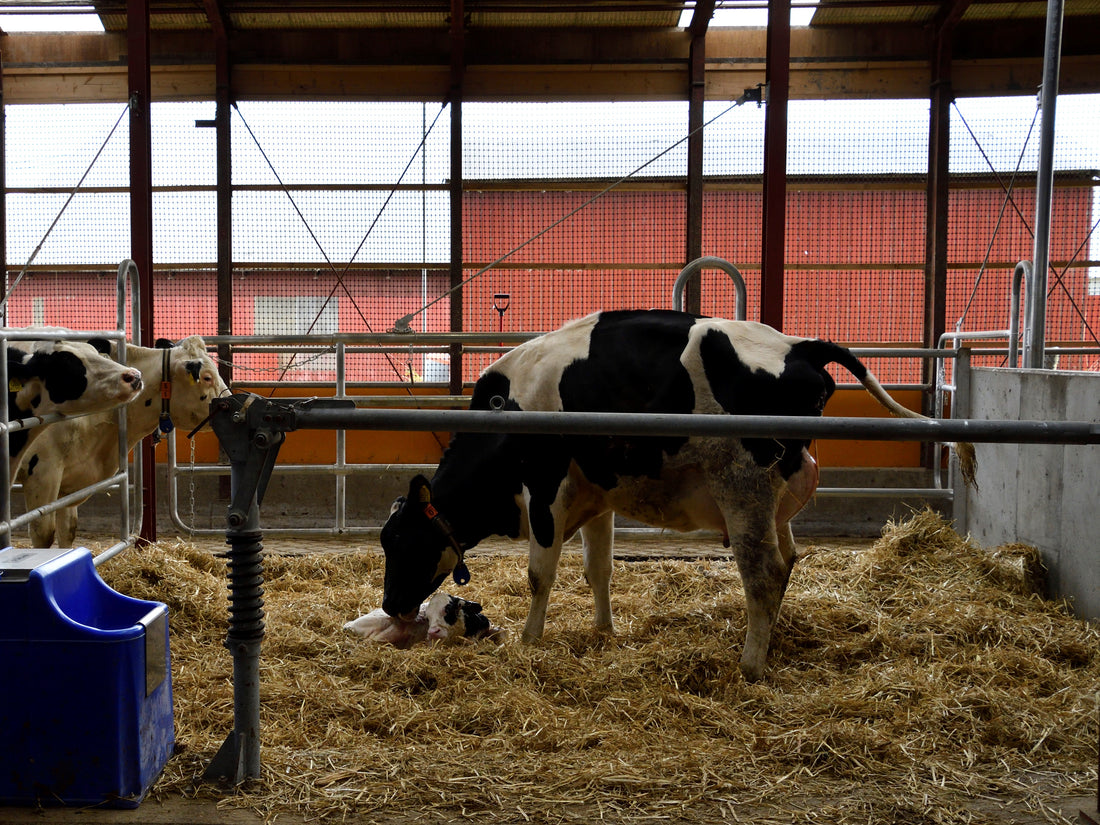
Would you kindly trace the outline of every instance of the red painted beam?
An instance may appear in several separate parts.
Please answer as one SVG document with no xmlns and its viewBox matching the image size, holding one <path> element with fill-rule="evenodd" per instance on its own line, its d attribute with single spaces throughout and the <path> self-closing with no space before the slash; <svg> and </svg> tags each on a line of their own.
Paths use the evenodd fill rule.
<svg viewBox="0 0 1100 825">
<path fill-rule="evenodd" d="M 769 0 L 768 7 L 766 66 L 767 98 L 765 122 L 763 186 L 761 320 L 779 330 L 783 329 L 784 296 L 787 118 L 790 78 L 790 0 Z"/>
<path fill-rule="evenodd" d="M 151 131 L 150 118 L 151 85 L 150 70 L 150 33 L 148 0 L 127 0 L 127 25 L 130 149 L 131 255 L 138 268 L 141 293 L 140 318 L 134 320 L 133 336 L 141 345 L 152 346 L 154 341 L 153 311 L 152 189 Z M 141 447 L 144 467 L 142 495 L 143 518 L 140 539 L 150 542 L 156 541 L 156 495 L 154 446 L 151 437 L 143 441 Z"/>
</svg>

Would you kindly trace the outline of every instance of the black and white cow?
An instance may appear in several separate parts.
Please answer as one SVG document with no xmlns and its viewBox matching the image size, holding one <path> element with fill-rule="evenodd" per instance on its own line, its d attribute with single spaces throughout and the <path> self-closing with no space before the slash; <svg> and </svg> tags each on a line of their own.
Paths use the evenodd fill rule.
<svg viewBox="0 0 1100 825">
<path fill-rule="evenodd" d="M 772 630 L 797 552 L 789 522 L 817 487 L 817 468 L 802 439 L 682 437 L 627 437 L 460 433 L 454 436 L 431 482 L 419 475 L 412 480 L 407 497 L 398 501 L 380 536 L 386 558 L 383 609 L 392 616 L 409 616 L 452 572 L 464 579 L 463 553 L 490 535 L 530 538 L 528 577 L 533 598 L 523 633 L 525 642 L 540 639 L 563 541 L 580 531 L 585 573 L 594 594 L 596 628 L 611 633 L 610 586 L 614 513 L 679 531 L 708 529 L 720 531 L 733 549 L 745 590 L 748 623 L 740 670 L 748 681 L 761 678 Z M 653 413 L 819 415 L 836 387 L 825 366 L 835 362 L 851 372 L 880 403 L 898 416 L 921 417 L 897 404 L 855 355 L 831 342 L 787 336 L 763 324 L 705 318 L 669 311 L 603 311 L 569 323 L 506 354 L 484 372 L 474 388 L 471 409 Z"/>
<path fill-rule="evenodd" d="M 141 439 L 157 431 L 165 417 L 171 427 L 191 431 L 208 418 L 211 400 L 228 391 L 200 336 L 191 336 L 174 345 L 168 341 L 159 341 L 156 348 L 127 345 L 127 360 L 145 376 L 146 388 L 135 402 L 127 407 L 128 449 L 132 450 Z M 55 423 L 24 453 L 20 472 L 27 509 L 36 508 L 110 476 L 118 470 L 118 428 L 115 413 L 102 413 Z M 73 547 L 76 535 L 78 503 L 32 521 L 30 527 L 32 546 L 46 548 L 57 540 L 59 547 Z"/>
<path fill-rule="evenodd" d="M 42 340 L 9 342 L 8 351 L 8 420 L 24 419 L 53 414 L 75 415 L 111 409 L 134 400 L 143 387 L 141 372 L 133 367 L 120 365 L 109 357 L 109 343 L 101 338 L 90 342 L 65 341 L 47 338 L 52 328 L 26 328 L 44 336 Z M 9 438 L 9 453 L 11 460 L 11 482 L 27 447 L 50 428 L 40 426 L 30 429 L 13 431 Z"/>
</svg>

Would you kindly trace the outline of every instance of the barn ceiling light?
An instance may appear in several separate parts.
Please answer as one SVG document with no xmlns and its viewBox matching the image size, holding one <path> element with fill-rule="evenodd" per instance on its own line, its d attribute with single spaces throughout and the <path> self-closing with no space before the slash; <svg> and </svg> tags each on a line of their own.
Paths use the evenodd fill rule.
<svg viewBox="0 0 1100 825">
<path fill-rule="evenodd" d="M 41 4 L 37 5 L 0 3 L 0 30 L 6 33 L 84 32 L 104 32 L 103 25 L 93 6 L 61 3 Z"/>
</svg>

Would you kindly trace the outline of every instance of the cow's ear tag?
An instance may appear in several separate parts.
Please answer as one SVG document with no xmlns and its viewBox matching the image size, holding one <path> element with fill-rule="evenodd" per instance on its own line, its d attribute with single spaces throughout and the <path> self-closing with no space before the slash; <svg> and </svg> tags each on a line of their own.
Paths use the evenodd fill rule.
<svg viewBox="0 0 1100 825">
<path fill-rule="evenodd" d="M 428 505 L 431 501 L 431 488 L 426 484 L 419 489 L 419 501 L 423 504 Z"/>
<path fill-rule="evenodd" d="M 453 571 L 453 579 L 456 584 L 460 586 L 464 586 L 469 583 L 471 577 L 468 569 L 463 560 L 459 562 Z"/>
<path fill-rule="evenodd" d="M 23 389 L 24 385 L 20 379 L 16 378 L 10 378 L 9 381 L 9 391 L 17 393 Z"/>
</svg>

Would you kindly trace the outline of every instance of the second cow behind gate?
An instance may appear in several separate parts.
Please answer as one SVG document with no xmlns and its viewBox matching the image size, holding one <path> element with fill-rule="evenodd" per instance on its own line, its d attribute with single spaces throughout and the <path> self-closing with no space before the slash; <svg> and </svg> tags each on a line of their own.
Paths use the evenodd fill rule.
<svg viewBox="0 0 1100 825">
<path fill-rule="evenodd" d="M 228 391 L 200 336 L 192 336 L 174 345 L 160 340 L 156 349 L 127 345 L 127 364 L 140 370 L 146 386 L 141 395 L 127 407 L 128 448 L 132 449 L 141 439 L 157 430 L 163 415 L 167 415 L 174 427 L 190 432 L 208 417 L 211 400 Z M 28 510 L 54 501 L 79 489 L 109 477 L 118 470 L 118 432 L 116 414 L 111 412 L 55 423 L 25 453 L 19 473 Z M 50 547 L 56 539 L 59 547 L 73 547 L 77 525 L 77 504 L 31 521 L 32 547 Z M 170 396 L 162 399 L 162 383 L 170 381 Z"/>
<path fill-rule="evenodd" d="M 594 594 L 596 628 L 610 633 L 613 519 L 616 513 L 659 527 L 681 530 L 717 530 L 733 550 L 745 591 L 747 627 L 740 668 L 748 681 L 761 678 L 772 631 L 797 553 L 789 522 L 816 489 L 818 471 L 803 439 L 662 436 L 640 437 L 459 433 L 454 436 L 432 480 L 415 476 L 406 497 L 398 500 L 380 536 L 386 558 L 383 609 L 392 616 L 409 618 L 452 571 L 460 582 L 468 578 L 463 554 L 491 534 L 530 538 L 528 571 L 532 600 L 523 634 L 525 642 L 540 639 L 563 541 L 581 532 L 584 571 Z M 765 325 L 655 310 L 597 312 L 516 348 L 486 369 L 475 386 L 470 408 L 512 410 L 820 416 L 836 386 L 826 366 L 835 362 L 851 372 L 881 404 L 897 416 L 921 418 L 895 402 L 854 354 L 828 341 L 787 336 Z M 972 445 L 958 445 L 965 475 L 971 471 Z"/>
<path fill-rule="evenodd" d="M 62 340 L 50 337 L 55 333 L 72 334 L 72 330 L 57 327 L 31 326 L 15 330 L 42 335 L 42 339 L 10 341 L 7 353 L 8 390 L 7 411 L 8 420 L 31 419 L 48 415 L 79 415 L 112 409 L 135 400 L 143 386 L 141 373 L 135 368 L 118 364 L 110 358 L 110 344 L 106 339 L 95 338 L 86 342 Z M 30 446 L 54 425 L 50 424 L 9 432 L 9 486 L 13 482 L 20 463 Z M 0 328 L 0 335 L 6 335 L 7 328 Z"/>
</svg>

